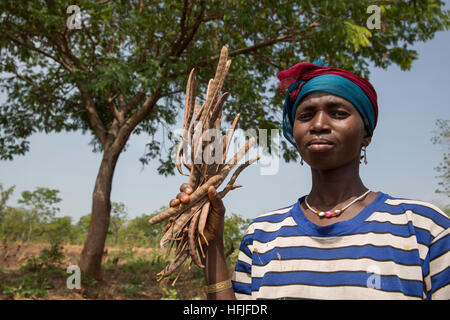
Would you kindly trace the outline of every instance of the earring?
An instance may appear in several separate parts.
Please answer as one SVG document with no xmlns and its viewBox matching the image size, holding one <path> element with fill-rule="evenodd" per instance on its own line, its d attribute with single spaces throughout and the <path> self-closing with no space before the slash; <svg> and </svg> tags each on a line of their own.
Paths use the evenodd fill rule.
<svg viewBox="0 0 450 320">
<path fill-rule="evenodd" d="M 304 161 L 303 163 L 303 159 L 302 157 L 300 163 L 303 167 Z"/>
<path fill-rule="evenodd" d="M 365 145 L 363 148 L 363 152 L 364 164 L 368 165 L 366 164 L 369 162 L 367 162 L 366 147 Z"/>
</svg>

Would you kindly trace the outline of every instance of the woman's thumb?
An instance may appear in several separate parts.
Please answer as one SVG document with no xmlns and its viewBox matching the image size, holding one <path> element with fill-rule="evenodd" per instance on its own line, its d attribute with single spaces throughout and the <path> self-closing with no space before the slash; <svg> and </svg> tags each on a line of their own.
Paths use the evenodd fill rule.
<svg viewBox="0 0 450 320">
<path fill-rule="evenodd" d="M 208 197 L 211 204 L 213 208 L 218 214 L 223 215 L 225 212 L 225 208 L 221 199 L 217 196 L 217 192 L 214 186 L 210 186 L 208 190 Z"/>
</svg>

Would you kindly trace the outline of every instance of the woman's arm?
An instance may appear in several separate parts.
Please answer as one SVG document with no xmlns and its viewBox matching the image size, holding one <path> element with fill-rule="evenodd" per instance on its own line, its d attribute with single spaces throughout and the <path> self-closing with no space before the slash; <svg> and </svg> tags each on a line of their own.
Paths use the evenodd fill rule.
<svg viewBox="0 0 450 320">
<path fill-rule="evenodd" d="M 208 197 L 211 204 L 204 231 L 204 235 L 208 243 L 209 244 L 203 243 L 203 247 L 205 252 L 205 258 L 204 262 L 205 266 L 204 274 L 205 274 L 206 285 L 210 286 L 230 279 L 228 272 L 224 251 L 223 239 L 225 208 L 221 199 L 218 195 L 213 185 L 208 190 Z M 221 291 L 207 294 L 207 298 L 212 300 L 227 299 L 236 299 L 234 292 L 232 288 L 229 288 Z M 183 184 L 180 188 L 181 193 L 177 195 L 177 199 L 182 197 L 181 195 L 188 198 L 192 192 L 192 190 L 186 193 L 187 184 Z M 179 205 L 180 201 L 172 203 L 170 207 Z"/>
<path fill-rule="evenodd" d="M 231 279 L 228 273 L 224 251 L 223 237 L 224 225 L 224 218 L 226 210 L 222 201 L 217 195 L 217 193 L 214 187 L 210 187 L 207 194 L 211 204 L 211 212 L 209 213 L 204 233 L 209 245 L 205 247 L 205 277 L 206 285 L 211 285 Z M 213 293 L 208 293 L 207 298 L 211 300 L 236 299 L 234 292 L 232 288 Z"/>
<path fill-rule="evenodd" d="M 205 269 L 205 276 L 206 284 L 209 285 L 224 281 L 230 279 L 230 277 L 228 273 L 224 251 L 223 239 L 215 239 L 210 242 L 206 252 Z M 207 294 L 207 300 L 235 300 L 236 298 L 234 292 L 232 288 L 229 288 L 222 291 Z"/>
</svg>

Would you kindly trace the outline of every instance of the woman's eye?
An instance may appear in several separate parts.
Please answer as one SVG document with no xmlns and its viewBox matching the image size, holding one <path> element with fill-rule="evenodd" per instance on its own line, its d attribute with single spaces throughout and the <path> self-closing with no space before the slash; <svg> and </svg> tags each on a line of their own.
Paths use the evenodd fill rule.
<svg viewBox="0 0 450 320">
<path fill-rule="evenodd" d="M 309 113 L 305 113 L 303 114 L 299 114 L 297 117 L 298 120 L 303 121 L 310 119 L 313 116 Z"/>
<path fill-rule="evenodd" d="M 332 115 L 334 115 L 340 118 L 344 118 L 348 116 L 348 113 L 343 111 L 336 111 L 332 113 L 334 114 Z"/>
</svg>

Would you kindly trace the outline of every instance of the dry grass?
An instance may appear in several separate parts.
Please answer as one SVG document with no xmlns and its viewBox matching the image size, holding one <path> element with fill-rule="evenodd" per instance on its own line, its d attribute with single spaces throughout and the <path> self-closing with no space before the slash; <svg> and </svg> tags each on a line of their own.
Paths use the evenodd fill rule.
<svg viewBox="0 0 450 320">
<path fill-rule="evenodd" d="M 171 285 L 177 274 L 160 282 L 156 282 L 156 275 L 165 265 L 164 257 L 158 249 L 148 248 L 130 248 L 106 247 L 103 265 L 103 281 L 99 282 L 82 275 L 82 282 L 81 289 L 67 289 L 66 284 L 67 278 L 71 275 L 66 273 L 66 268 L 71 265 L 77 265 L 82 246 L 72 245 L 62 245 L 61 251 L 64 257 L 54 271 L 44 273 L 40 270 L 29 269 L 34 257 L 39 257 L 43 250 L 51 248 L 49 244 L 20 243 L 7 243 L 3 242 L 0 248 L 0 299 L 10 299 L 81 300 L 92 299 L 96 300 L 111 299 L 148 299 L 155 300 L 171 298 L 180 299 L 205 299 L 202 289 L 204 272 L 194 266 L 189 272 L 183 271 L 173 286 Z M 36 285 L 37 280 L 42 274 L 45 279 L 45 285 Z"/>
</svg>

